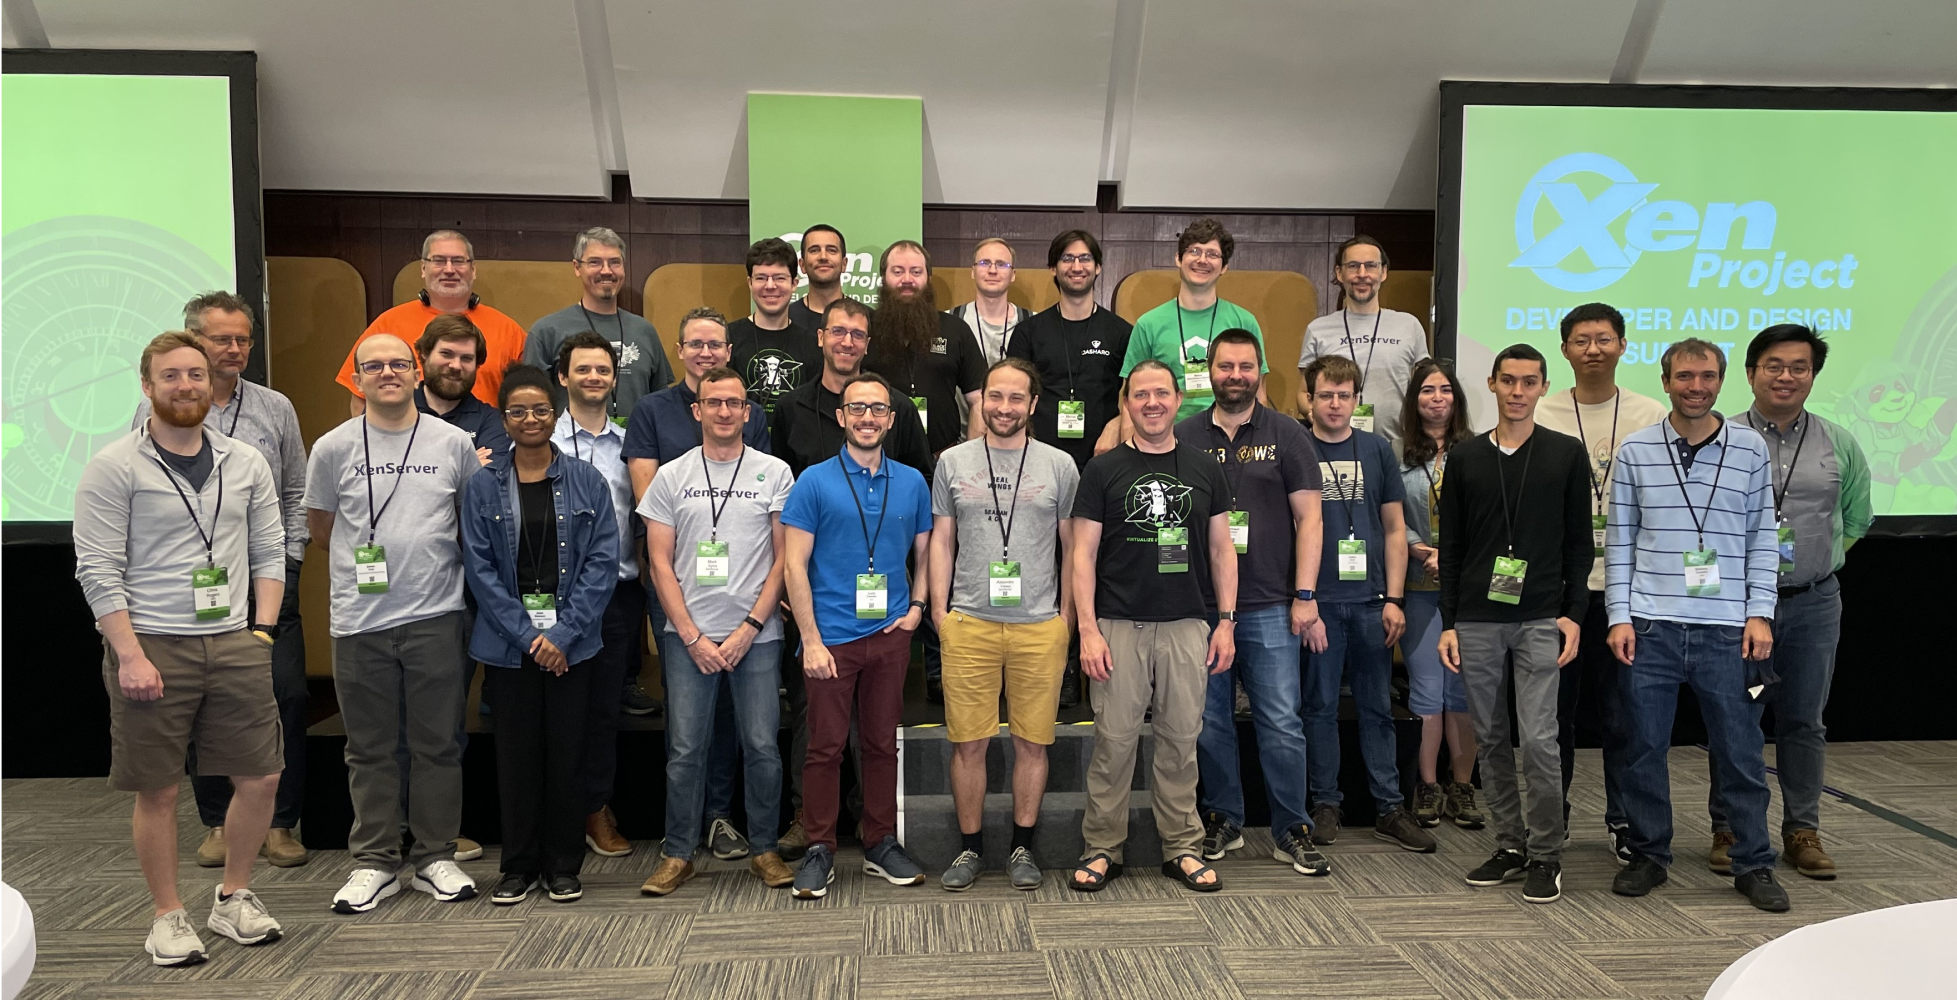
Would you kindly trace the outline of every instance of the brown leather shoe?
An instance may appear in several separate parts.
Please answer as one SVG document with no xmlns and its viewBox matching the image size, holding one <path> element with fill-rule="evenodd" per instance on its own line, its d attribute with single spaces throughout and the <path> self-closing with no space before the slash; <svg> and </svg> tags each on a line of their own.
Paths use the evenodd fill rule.
<svg viewBox="0 0 1957 1000">
<path fill-rule="evenodd" d="M 282 828 L 271 828 L 268 832 L 260 853 L 275 867 L 287 868 L 305 865 L 309 859 L 309 853 L 302 843 L 295 837 L 290 829 Z"/>
<path fill-rule="evenodd" d="M 779 888 L 791 885 L 795 877 L 795 871 L 789 868 L 778 853 L 769 852 L 749 858 L 749 870 L 769 888 Z"/>
<path fill-rule="evenodd" d="M 642 884 L 641 891 L 643 895 L 662 896 L 672 893 L 682 884 L 694 877 L 696 870 L 690 861 L 661 855 L 659 864 L 652 875 Z"/>
<path fill-rule="evenodd" d="M 1714 831 L 1712 845 L 1709 855 L 1709 866 L 1711 871 L 1719 874 L 1732 875 L 1732 863 L 1729 850 L 1737 843 L 1734 834 L 1729 831 Z"/>
<path fill-rule="evenodd" d="M 806 852 L 809 842 L 802 823 L 802 812 L 798 809 L 789 827 L 778 839 L 778 851 L 784 859 L 791 860 L 799 859 Z"/>
<path fill-rule="evenodd" d="M 1822 848 L 1818 832 L 1811 829 L 1794 829 L 1783 836 L 1784 857 L 1801 875 L 1820 880 L 1833 880 L 1837 874 L 1836 864 Z"/>
<path fill-rule="evenodd" d="M 631 854 L 635 847 L 618 832 L 615 818 L 608 805 L 587 816 L 585 837 L 588 847 L 595 853 L 604 857 L 617 857 Z"/>
<path fill-rule="evenodd" d="M 226 862 L 226 847 L 222 827 L 212 827 L 207 830 L 207 834 L 197 850 L 196 861 L 200 867 L 211 868 L 222 868 Z"/>
</svg>

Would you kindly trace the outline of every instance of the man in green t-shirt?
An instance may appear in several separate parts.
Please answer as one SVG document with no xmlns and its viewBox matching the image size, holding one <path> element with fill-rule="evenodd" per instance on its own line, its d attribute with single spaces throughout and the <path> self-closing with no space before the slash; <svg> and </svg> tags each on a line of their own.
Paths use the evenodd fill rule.
<svg viewBox="0 0 1957 1000">
<path fill-rule="evenodd" d="M 1229 329 L 1247 329 L 1262 343 L 1261 329 L 1250 311 L 1218 297 L 1216 284 L 1228 268 L 1234 249 L 1234 237 L 1215 219 L 1201 217 L 1190 224 L 1178 237 L 1177 265 L 1181 282 L 1176 298 L 1143 314 L 1135 324 L 1121 369 L 1124 379 L 1140 362 L 1151 359 L 1163 362 L 1175 374 L 1184 398 L 1177 416 L 1178 421 L 1208 408 L 1212 401 L 1207 364 L 1211 340 L 1216 334 Z M 1122 414 L 1121 441 L 1133 436 L 1126 413 Z M 1260 383 L 1257 402 L 1268 405 L 1265 391 Z"/>
</svg>

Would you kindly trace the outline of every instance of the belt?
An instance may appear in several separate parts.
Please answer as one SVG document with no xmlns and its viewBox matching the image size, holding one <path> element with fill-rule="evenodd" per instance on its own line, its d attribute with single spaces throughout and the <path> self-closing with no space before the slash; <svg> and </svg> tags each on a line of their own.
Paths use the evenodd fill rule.
<svg viewBox="0 0 1957 1000">
<path fill-rule="evenodd" d="M 1783 600 L 1794 597 L 1809 591 L 1819 584 L 1833 578 L 1835 574 L 1831 573 L 1818 580 L 1808 584 L 1799 586 L 1778 588 L 1778 597 Z"/>
</svg>

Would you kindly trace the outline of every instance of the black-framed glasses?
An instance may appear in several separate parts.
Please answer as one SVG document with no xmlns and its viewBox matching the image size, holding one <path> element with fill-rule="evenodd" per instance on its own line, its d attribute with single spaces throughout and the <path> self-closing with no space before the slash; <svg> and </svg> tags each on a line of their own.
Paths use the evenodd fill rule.
<svg viewBox="0 0 1957 1000">
<path fill-rule="evenodd" d="M 473 263 L 473 258 L 465 256 L 433 256 L 424 259 L 427 263 L 439 269 L 450 267 L 458 268 L 467 266 Z"/>
<path fill-rule="evenodd" d="M 623 270 L 626 261 L 621 257 L 612 257 L 606 258 L 590 257 L 576 261 L 587 268 L 600 269 Z"/>
<path fill-rule="evenodd" d="M 720 340 L 691 339 L 680 342 L 680 347 L 686 350 L 694 352 L 700 352 L 712 350 L 722 350 L 728 348 L 728 341 Z"/>
<path fill-rule="evenodd" d="M 1062 265 L 1085 264 L 1096 263 L 1094 256 L 1090 253 L 1064 254 L 1059 257 L 1057 263 Z"/>
<path fill-rule="evenodd" d="M 732 411 L 746 408 L 750 402 L 745 396 L 740 397 L 719 397 L 708 399 L 697 399 L 698 404 L 705 410 L 723 410 Z"/>
<path fill-rule="evenodd" d="M 842 326 L 828 328 L 827 332 L 831 337 L 846 338 L 854 341 L 865 342 L 870 338 L 867 330 L 859 330 Z"/>
<path fill-rule="evenodd" d="M 843 408 L 852 416 L 859 416 L 870 415 L 883 418 L 893 410 L 890 404 L 882 402 L 850 402 L 845 404 Z"/>
<path fill-rule="evenodd" d="M 534 418 L 539 421 L 548 421 L 553 415 L 555 410 L 548 404 L 537 404 L 528 406 L 517 405 L 504 408 L 502 412 L 510 420 L 520 422 L 528 418 Z"/>
<path fill-rule="evenodd" d="M 1813 368 L 1805 364 L 1793 365 L 1783 365 L 1778 362 L 1769 361 L 1757 365 L 1758 369 L 1771 377 L 1778 378 L 1784 374 L 1789 375 L 1797 379 L 1804 379 L 1812 376 L 1814 372 Z"/>
<path fill-rule="evenodd" d="M 1206 248 L 1191 247 L 1184 251 L 1184 256 L 1197 260 L 1221 261 L 1223 257 L 1222 253 L 1218 250 Z"/>
<path fill-rule="evenodd" d="M 391 360 L 375 360 L 360 362 L 357 366 L 362 373 L 370 376 L 377 375 L 390 371 L 397 374 L 405 374 L 414 370 L 414 364 L 411 360 L 397 359 Z"/>
</svg>

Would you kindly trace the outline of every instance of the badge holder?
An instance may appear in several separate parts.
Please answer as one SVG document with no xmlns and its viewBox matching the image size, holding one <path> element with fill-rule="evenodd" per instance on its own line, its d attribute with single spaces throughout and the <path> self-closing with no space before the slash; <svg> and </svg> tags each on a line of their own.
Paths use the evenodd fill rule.
<svg viewBox="0 0 1957 1000">
<path fill-rule="evenodd" d="M 389 578 L 385 547 L 380 545 L 355 546 L 354 553 L 354 568 L 358 594 L 381 594 L 389 591 Z"/>
<path fill-rule="evenodd" d="M 1368 579 L 1366 556 L 1366 541 L 1354 538 L 1337 541 L 1338 577 L 1341 581 L 1362 581 Z"/>
<path fill-rule="evenodd" d="M 1782 523 L 1777 526 L 1778 572 L 1783 574 L 1791 572 L 1795 567 L 1796 536 L 1794 528 L 1790 524 Z"/>
<path fill-rule="evenodd" d="M 1375 425 L 1375 409 L 1373 404 L 1367 403 L 1360 403 L 1355 405 L 1354 411 L 1350 419 L 1351 426 L 1356 429 L 1370 433 L 1374 431 Z"/>
<path fill-rule="evenodd" d="M 557 622 L 555 594 L 527 594 L 520 595 L 522 603 L 533 627 L 540 631 L 547 631 L 555 626 Z"/>
<path fill-rule="evenodd" d="M 1187 573 L 1189 569 L 1188 529 L 1184 527 L 1166 527 L 1158 529 L 1158 573 Z"/>
<path fill-rule="evenodd" d="M 1022 586 L 1021 565 L 1018 560 L 1006 561 L 995 561 L 988 564 L 989 602 L 992 607 L 1016 607 L 1022 604 Z"/>
<path fill-rule="evenodd" d="M 1519 605 L 1521 598 L 1528 561 L 1499 555 L 1495 559 L 1487 597 L 1491 601 L 1513 605 Z"/>
<path fill-rule="evenodd" d="M 1206 360 L 1192 360 L 1184 361 L 1184 392 L 1186 397 L 1208 397 L 1213 393 Z"/>
<path fill-rule="evenodd" d="M 1084 439 L 1085 423 L 1084 401 L 1070 399 L 1058 401 L 1057 431 L 1060 439 Z"/>
<path fill-rule="evenodd" d="M 855 601 L 856 617 L 860 619 L 883 619 L 888 617 L 888 601 L 887 574 L 857 574 L 856 578 Z"/>
<path fill-rule="evenodd" d="M 1590 517 L 1594 556 L 1600 558 L 1605 556 L 1607 527 L 1607 515 L 1597 514 Z"/>
<path fill-rule="evenodd" d="M 911 396 L 910 399 L 918 413 L 923 430 L 929 432 L 928 398 L 924 396 Z"/>
<path fill-rule="evenodd" d="M 1686 595 L 1690 597 L 1711 597 L 1720 594 L 1720 576 L 1717 551 L 1712 548 L 1685 552 L 1682 556 Z"/>
<path fill-rule="evenodd" d="M 716 541 L 699 541 L 696 546 L 696 584 L 703 586 L 726 586 L 729 581 L 730 560 L 728 543 Z"/>
<path fill-rule="evenodd" d="M 225 567 L 212 566 L 191 571 L 195 616 L 198 621 L 222 620 L 230 617 L 228 572 Z"/>
</svg>

